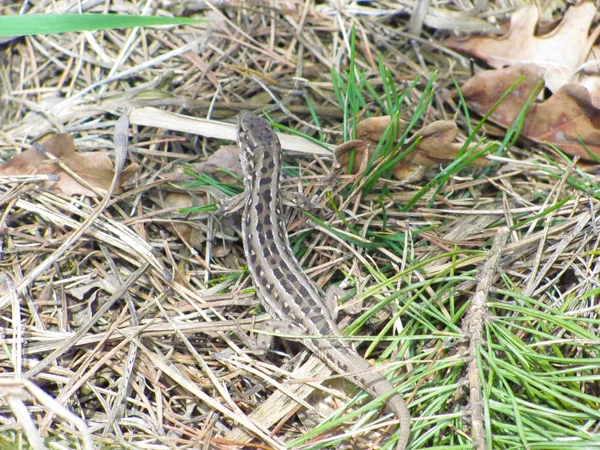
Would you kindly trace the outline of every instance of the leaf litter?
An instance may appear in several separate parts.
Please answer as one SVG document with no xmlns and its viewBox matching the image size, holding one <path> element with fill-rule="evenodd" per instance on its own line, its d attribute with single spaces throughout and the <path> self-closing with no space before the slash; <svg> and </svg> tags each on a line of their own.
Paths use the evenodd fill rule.
<svg viewBox="0 0 600 450">
<path fill-rule="evenodd" d="M 40 175 L 2 177 L 2 269 L 6 280 L 1 286 L 4 392 L 14 412 L 2 414 L 4 429 L 13 428 L 18 438 L 75 443 L 142 448 L 277 448 L 308 433 L 313 446 L 376 448 L 387 444 L 394 425 L 375 404 L 372 414 L 325 422 L 321 418 L 354 394 L 350 386 L 323 383 L 330 375 L 320 361 L 281 344 L 263 359 L 250 354 L 236 332 L 254 328 L 265 318 L 248 283 L 239 240 L 229 240 L 230 251 L 219 253 L 218 244 L 233 238 L 213 213 L 192 215 L 163 200 L 191 179 L 181 168 L 208 159 L 220 143 L 183 132 L 198 124 L 193 118 L 208 117 L 204 126 L 233 135 L 231 126 L 239 109 L 267 110 L 272 119 L 337 147 L 343 111 L 330 75 L 348 68 L 351 24 L 356 26 L 357 59 L 362 75 L 380 96 L 382 87 L 376 54 L 390 70 L 399 92 L 411 81 L 438 71 L 434 99 L 418 119 L 415 130 L 435 129 L 429 144 L 416 153 L 434 160 L 419 182 L 411 170 L 407 179 L 380 179 L 369 194 L 361 192 L 357 175 L 333 170 L 329 151 L 286 152 L 285 187 L 322 205 L 314 222 L 296 210 L 286 210 L 293 246 L 310 275 L 321 287 L 336 282 L 355 288 L 366 312 L 352 330 L 362 336 L 359 351 L 388 371 L 412 410 L 414 447 L 471 445 L 475 437 L 487 438 L 477 424 L 488 420 L 476 400 L 484 378 L 492 448 L 555 447 L 565 442 L 591 447 L 598 442 L 597 340 L 597 175 L 595 166 L 582 167 L 539 153 L 535 144 L 503 145 L 478 132 L 474 142 L 490 143 L 485 166 L 439 176 L 477 125 L 455 97 L 452 75 L 462 82 L 469 77 L 466 62 L 430 37 L 410 43 L 402 28 L 406 11 L 380 2 L 384 16 L 371 14 L 374 8 L 295 2 L 283 9 L 258 2 L 212 6 L 204 12 L 197 4 L 162 4 L 156 13 L 207 16 L 214 21 L 201 27 L 121 30 L 24 38 L 6 44 L 1 116 L 0 155 L 5 162 L 27 151 L 41 135 L 66 133 L 77 141 L 76 154 L 113 151 L 114 112 L 130 108 L 129 161 L 139 167 L 101 209 L 108 174 L 94 197 L 76 189 L 53 190 Z M 450 30 L 453 23 L 487 24 L 490 16 L 502 23 L 506 11 L 491 3 L 478 21 L 460 4 L 447 4 L 425 22 Z M 359 114 L 379 119 L 387 113 L 366 89 Z M 418 83 L 409 88 L 401 109 L 412 113 L 425 87 Z M 63 176 L 70 165 L 59 157 L 33 164 Z M 169 225 L 178 222 L 193 226 L 203 236 L 193 243 Z M 137 5 L 125 3 L 96 6 L 84 3 L 75 7 L 138 12 Z M 198 187 L 197 204 L 215 203 L 216 191 Z M 32 400 L 38 386 L 56 402 Z M 310 421 L 293 412 L 310 404 Z M 448 9 L 465 19 L 443 21 Z M 505 225 L 511 227 L 507 244 L 501 244 Z M 82 229 L 64 252 L 60 246 Z M 9 3 L 3 12 L 18 13 L 18 7 Z M 39 7 L 52 13 L 54 4 Z M 307 126 L 316 116 L 319 126 Z"/>
<path fill-rule="evenodd" d="M 0 174 L 6 176 L 13 176 L 39 174 L 51 174 L 56 176 L 56 182 L 50 180 L 44 184 L 44 188 L 69 196 L 83 195 L 90 197 L 96 197 L 99 189 L 106 192 L 110 186 L 115 174 L 115 169 L 108 152 L 76 152 L 72 136 L 66 133 L 58 133 L 47 137 L 35 146 L 15 155 L 11 159 L 0 165 Z M 118 186 L 133 176 L 140 169 L 136 164 L 130 164 L 119 177 Z"/>
<path fill-rule="evenodd" d="M 512 14 L 509 31 L 502 37 L 472 37 L 465 39 L 449 38 L 445 42 L 450 48 L 473 55 L 497 69 L 478 73 L 462 85 L 461 89 L 470 107 L 481 115 L 493 110 L 491 118 L 494 122 L 506 128 L 516 122 L 531 98 L 536 99 L 527 109 L 521 134 L 541 144 L 547 143 L 570 155 L 589 160 L 600 155 L 598 135 L 600 123 L 597 119 L 600 112 L 600 73 L 598 63 L 599 47 L 593 44 L 598 34 L 589 35 L 591 26 L 595 19 L 596 9 L 593 3 L 585 1 L 568 8 L 562 21 L 552 30 L 540 36 L 535 33 L 539 20 L 538 7 L 531 5 L 522 7 Z M 494 110 L 495 105 L 512 85 L 520 83 Z M 544 87 L 550 91 L 550 96 L 543 98 Z"/>
</svg>

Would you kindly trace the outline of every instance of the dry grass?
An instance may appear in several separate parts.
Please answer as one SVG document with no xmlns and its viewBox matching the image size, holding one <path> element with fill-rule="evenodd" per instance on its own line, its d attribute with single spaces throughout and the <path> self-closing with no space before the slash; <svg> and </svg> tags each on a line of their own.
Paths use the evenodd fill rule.
<svg viewBox="0 0 600 450">
<path fill-rule="evenodd" d="M 198 12 L 190 2 L 160 6 L 171 13 L 199 14 L 210 20 L 206 26 L 95 32 L 22 38 L 2 45 L 0 158 L 7 160 L 48 133 L 70 132 L 79 151 L 112 150 L 115 119 L 132 109 L 129 159 L 141 169 L 105 204 L 98 198 L 62 196 L 42 188 L 45 177 L 0 178 L 2 257 L 0 385 L 2 438 L 8 441 L 49 435 L 51 441 L 91 442 L 97 448 L 277 448 L 317 426 L 319 414 L 328 414 L 328 404 L 343 405 L 352 389 L 334 384 L 307 397 L 330 374 L 318 360 L 280 342 L 278 353 L 262 360 L 250 354 L 236 332 L 264 319 L 243 268 L 243 253 L 230 224 L 208 213 L 181 214 L 171 197 L 190 177 L 183 174 L 183 165 L 213 153 L 219 142 L 184 133 L 200 129 L 212 137 L 217 127 L 163 115 L 150 127 L 150 106 L 193 117 L 232 122 L 240 109 L 268 111 L 272 118 L 332 144 L 339 143 L 343 114 L 331 82 L 331 73 L 348 70 L 350 27 L 356 26 L 357 66 L 381 93 L 377 51 L 392 72 L 400 91 L 419 76 L 425 77 L 407 95 L 403 109 L 410 116 L 430 75 L 438 69 L 433 102 L 419 119 L 420 126 L 437 119 L 455 119 L 464 133 L 466 119 L 459 109 L 451 76 L 468 78 L 467 63 L 438 45 L 439 30 L 427 41 L 410 42 L 404 30 L 406 16 L 377 15 L 399 7 L 379 1 L 374 7 L 349 5 L 336 12 L 332 5 L 290 0 L 272 8 L 258 2 L 227 3 Z M 529 416 L 543 416 L 528 401 L 551 413 L 575 442 L 592 443 L 600 420 L 591 410 L 598 407 L 598 290 L 597 169 L 591 166 L 588 176 L 554 155 L 554 163 L 537 148 L 513 147 L 501 157 L 491 157 L 492 169 L 453 173 L 439 191 L 428 191 L 408 212 L 401 209 L 423 186 L 380 181 L 368 196 L 353 188 L 356 178 L 332 172 L 330 158 L 295 153 L 287 186 L 328 207 L 314 213 L 323 222 L 317 225 L 293 211 L 289 226 L 303 265 L 320 286 L 343 280 L 373 307 L 373 300 L 387 304 L 378 315 L 359 320 L 361 336 L 402 336 L 372 346 L 369 357 L 390 360 L 382 367 L 395 370 L 397 384 L 412 408 L 414 448 L 461 444 L 495 434 L 494 448 L 544 447 L 543 431 Z M 317 428 L 311 448 L 326 448 L 326 440 L 350 431 L 355 445 L 379 448 L 395 425 L 376 416 L 382 410 L 374 405 L 372 413 L 350 420 L 356 427 Z M 534 385 L 520 369 L 561 386 L 573 402 L 554 396 L 546 384 Z M 223 195 L 213 187 L 197 190 L 194 199 L 201 205 Z M 115 2 L 113 11 L 138 12 L 139 5 Z M 497 232 L 511 226 L 507 244 Z M 233 130 L 224 127 L 220 136 L 233 138 Z M 328 198 L 336 202 L 340 214 L 333 213 Z M 311 109 L 320 122 L 312 127 Z M 381 114 L 372 101 L 370 114 Z"/>
</svg>

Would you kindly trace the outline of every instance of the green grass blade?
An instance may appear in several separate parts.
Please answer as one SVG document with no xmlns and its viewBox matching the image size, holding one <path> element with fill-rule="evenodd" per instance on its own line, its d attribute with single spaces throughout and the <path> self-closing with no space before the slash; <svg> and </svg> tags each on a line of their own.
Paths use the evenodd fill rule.
<svg viewBox="0 0 600 450">
<path fill-rule="evenodd" d="M 0 18 L 0 37 L 16 37 L 20 36 L 97 30 L 138 27 L 143 26 L 199 24 L 205 20 L 175 17 L 162 17 L 108 14 L 30 14 L 26 15 L 4 16 Z"/>
</svg>

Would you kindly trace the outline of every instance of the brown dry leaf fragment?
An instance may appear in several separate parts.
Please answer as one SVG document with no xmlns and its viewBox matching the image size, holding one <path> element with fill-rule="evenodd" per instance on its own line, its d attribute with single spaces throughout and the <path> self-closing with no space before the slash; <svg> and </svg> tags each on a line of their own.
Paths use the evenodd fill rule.
<svg viewBox="0 0 600 450">
<path fill-rule="evenodd" d="M 407 144 L 409 144 L 422 136 L 422 138 L 417 147 L 419 152 L 433 159 L 437 159 L 441 162 L 450 159 L 454 159 L 462 147 L 461 143 L 454 143 L 459 134 L 459 130 L 455 122 L 447 120 L 439 120 L 425 126 L 414 135 Z"/>
<path fill-rule="evenodd" d="M 226 172 L 230 172 L 239 178 L 243 178 L 243 173 L 239 157 L 239 154 L 237 146 L 231 145 L 222 145 L 216 152 L 209 156 L 207 160 L 197 166 L 198 172 L 208 174 L 219 180 L 220 182 L 229 184 L 239 182 Z"/>
<path fill-rule="evenodd" d="M 420 181 L 431 166 L 454 160 L 462 148 L 462 144 L 455 142 L 459 132 L 457 125 L 452 121 L 437 121 L 423 127 L 408 140 L 403 147 L 396 150 L 397 154 L 408 148 L 417 138 L 421 138 L 415 149 L 396 164 L 392 171 L 393 177 L 399 181 L 410 182 Z M 334 157 L 336 165 L 344 167 L 347 172 L 353 156 L 353 164 L 349 171 L 356 174 L 365 167 L 368 160 L 372 155 L 391 120 L 389 116 L 365 119 L 357 124 L 357 133 L 362 139 L 352 140 L 342 144 L 334 150 Z M 404 132 L 408 124 L 400 120 L 397 137 Z M 477 166 L 486 166 L 488 162 L 480 158 L 473 162 Z"/>
<path fill-rule="evenodd" d="M 343 167 L 345 173 L 350 173 L 354 174 L 359 172 L 365 168 L 368 160 L 372 153 L 371 148 L 372 142 L 365 140 L 350 140 L 336 147 L 333 154 L 335 163 L 334 164 L 335 167 Z M 349 166 L 352 162 L 352 166 L 350 169 Z"/>
<path fill-rule="evenodd" d="M 382 137 L 391 120 L 390 116 L 382 116 L 378 117 L 367 118 L 356 124 L 356 138 L 359 140 L 367 140 L 376 145 Z M 396 136 L 398 137 L 405 131 L 409 124 L 410 123 L 399 118 L 398 123 L 398 127 L 396 131 Z"/>
<path fill-rule="evenodd" d="M 190 223 L 185 223 L 187 214 L 181 214 L 174 212 L 169 215 L 172 221 L 164 224 L 165 227 L 188 242 L 192 247 L 199 248 L 206 240 L 206 230 L 202 230 L 202 227 L 197 227 Z M 172 210 L 176 211 L 180 209 L 205 206 L 206 204 L 206 199 L 204 195 L 199 195 L 183 192 L 170 192 L 164 196 L 164 202 L 163 207 Z"/>
<path fill-rule="evenodd" d="M 511 126 L 519 112 L 537 85 L 542 79 L 544 70 L 532 64 L 519 65 L 500 70 L 492 70 L 480 72 L 468 80 L 461 88 L 462 93 L 471 109 L 483 115 L 489 111 L 500 98 L 520 77 L 525 77 L 521 82 L 493 112 L 491 118 L 496 122 L 505 126 Z"/>
<path fill-rule="evenodd" d="M 106 278 L 99 278 L 93 282 L 88 280 L 89 284 L 85 284 L 66 289 L 66 293 L 70 294 L 75 298 L 81 301 L 87 298 L 91 290 L 102 290 L 107 293 L 112 294 L 116 291 L 116 287 L 119 284 L 117 280 L 112 277 L 107 275 Z"/>
<path fill-rule="evenodd" d="M 43 147 L 60 162 L 52 161 L 52 158 L 35 148 L 31 148 L 15 156 L 10 160 L 0 166 L 0 174 L 7 175 L 46 174 L 52 173 L 59 176 L 59 182 L 46 182 L 45 187 L 53 191 L 60 192 L 68 196 L 79 195 L 95 197 L 96 193 L 84 186 L 61 168 L 59 162 L 86 182 L 92 187 L 107 190 L 110 186 L 114 173 L 114 167 L 107 152 L 90 152 L 82 153 L 76 152 L 73 140 L 70 134 L 60 133 L 49 136 L 40 142 Z M 135 163 L 125 169 L 121 175 L 118 186 L 136 173 L 139 168 Z"/>
<path fill-rule="evenodd" d="M 548 88 L 555 93 L 561 86 L 574 81 L 577 69 L 587 58 L 589 29 L 596 13 L 596 8 L 592 2 L 583 2 L 568 9 L 562 22 L 551 32 L 542 36 L 534 36 L 539 17 L 538 9 L 533 5 L 524 7 L 516 11 L 512 16 L 510 28 L 507 34 L 499 38 L 475 37 L 464 40 L 449 37 L 444 44 L 455 50 L 467 53 L 485 61 L 494 68 L 501 68 L 510 65 L 532 63 L 545 69 L 544 77 Z"/>
<path fill-rule="evenodd" d="M 540 143 L 549 142 L 567 154 L 588 160 L 592 160 L 579 141 L 579 136 L 593 154 L 600 156 L 600 110 L 593 105 L 587 88 L 574 84 L 567 84 L 545 101 L 541 103 L 532 103 L 526 113 L 522 135 Z M 488 112 L 510 85 L 524 75 L 524 80 L 498 107 L 489 118 L 498 124 L 508 127 L 512 125 L 529 97 L 533 94 L 537 84 L 542 78 L 542 72 L 538 67 L 531 65 L 523 65 L 500 70 L 482 72 L 468 80 L 462 88 L 463 95 L 471 108 L 482 115 Z"/>
<path fill-rule="evenodd" d="M 207 203 L 206 195 L 197 195 L 193 193 L 179 192 L 169 192 L 164 198 L 163 206 L 171 211 L 168 215 L 171 221 L 163 222 L 163 226 L 168 230 L 180 238 L 184 240 L 191 246 L 195 248 L 201 248 L 207 240 L 209 234 L 205 219 L 206 215 L 202 213 L 195 215 L 188 213 L 183 214 L 176 212 L 180 209 L 205 206 Z M 232 244 L 228 239 L 224 239 L 222 235 L 229 236 L 235 236 L 235 229 L 230 225 L 231 218 L 222 218 L 219 222 L 219 230 L 223 232 L 215 236 L 214 242 L 211 248 L 211 256 L 219 258 L 227 256 L 231 252 Z"/>
<path fill-rule="evenodd" d="M 180 214 L 177 210 L 204 206 L 208 204 L 207 192 L 211 193 L 211 201 L 224 199 L 225 195 L 209 187 L 194 188 L 187 186 L 184 192 L 170 192 L 164 196 L 164 200 L 160 205 L 169 210 L 175 210 L 168 215 L 174 222 L 164 225 L 169 229 L 184 239 L 193 247 L 200 248 L 207 240 L 206 226 L 195 217 L 189 214 Z M 204 173 L 212 176 L 222 183 L 231 184 L 240 184 L 239 180 L 243 175 L 237 146 L 229 145 L 223 145 L 204 162 L 194 166 L 196 173 Z M 234 236 L 235 232 L 230 223 L 232 218 L 228 217 L 220 219 L 220 233 L 212 247 L 212 257 L 226 257 L 230 252 L 231 246 L 227 239 L 221 239 L 225 237 Z M 186 181 L 193 182 L 194 178 L 185 175 Z M 197 223 L 183 223 L 189 220 Z M 206 216 L 205 212 L 198 216 Z"/>
<path fill-rule="evenodd" d="M 459 133 L 459 129 L 455 122 L 447 120 L 439 120 L 425 126 L 420 130 L 407 142 L 406 147 L 420 137 L 422 138 L 414 150 L 394 168 L 394 174 L 395 178 L 400 180 L 405 179 L 408 181 L 418 181 L 423 177 L 427 169 L 437 164 L 442 164 L 455 160 L 463 147 L 463 143 L 457 143 L 456 139 Z M 478 167 L 487 167 L 489 164 L 485 159 L 480 157 L 471 162 L 471 165 Z"/>
</svg>

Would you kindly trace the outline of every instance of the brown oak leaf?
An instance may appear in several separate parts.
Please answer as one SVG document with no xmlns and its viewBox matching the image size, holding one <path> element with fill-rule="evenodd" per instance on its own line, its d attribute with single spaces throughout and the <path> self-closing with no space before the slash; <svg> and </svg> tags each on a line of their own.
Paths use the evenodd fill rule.
<svg viewBox="0 0 600 450">
<path fill-rule="evenodd" d="M 580 85 L 570 83 L 563 86 L 546 100 L 540 103 L 532 102 L 525 115 L 522 131 L 522 135 L 540 143 L 550 143 L 569 155 L 578 156 L 586 160 L 593 160 L 579 142 L 580 138 L 592 153 L 600 157 L 600 110 L 593 105 L 588 90 Z M 519 65 L 500 70 L 492 70 L 479 73 L 466 82 L 462 88 L 462 92 L 470 108 L 483 115 L 489 111 L 507 89 L 521 77 L 524 77 L 523 81 L 507 96 L 491 114 L 490 119 L 506 128 L 513 124 L 529 98 L 537 94 L 536 89 L 543 76 L 543 70 L 534 65 Z"/>
<path fill-rule="evenodd" d="M 515 64 L 534 64 L 544 69 L 544 79 L 549 90 L 555 92 L 567 83 L 577 82 L 588 87 L 600 106 L 600 92 L 597 87 L 600 83 L 599 65 L 589 65 L 584 72 L 578 72 L 585 61 L 598 61 L 598 47 L 593 48 L 588 39 L 589 30 L 597 12 L 593 2 L 585 1 L 568 9 L 564 18 L 554 30 L 541 36 L 536 36 L 535 32 L 539 19 L 539 13 L 537 7 L 533 5 L 526 6 L 514 12 L 512 16 L 509 31 L 502 37 L 473 37 L 466 39 L 449 38 L 444 42 L 448 47 L 471 55 L 485 61 L 491 66 L 498 69 Z"/>
<path fill-rule="evenodd" d="M 58 162 L 41 151 L 33 147 L 16 155 L 8 161 L 0 165 L 0 174 L 9 175 L 56 174 L 60 179 L 55 182 L 46 182 L 44 187 L 69 196 L 80 195 L 95 197 L 96 193 L 84 186 L 68 173 L 70 171 L 93 187 L 106 191 L 110 186 L 115 173 L 113 164 L 109 157 L 109 152 L 76 152 L 72 136 L 66 133 L 52 134 L 40 142 L 41 146 L 47 150 Z M 137 164 L 132 164 L 123 171 L 120 177 L 118 187 L 137 172 L 139 168 Z"/>
</svg>

